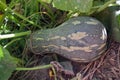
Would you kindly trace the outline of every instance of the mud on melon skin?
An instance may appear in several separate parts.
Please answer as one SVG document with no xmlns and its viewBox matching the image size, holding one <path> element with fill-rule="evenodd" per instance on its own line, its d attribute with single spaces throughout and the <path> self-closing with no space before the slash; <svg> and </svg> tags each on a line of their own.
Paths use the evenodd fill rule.
<svg viewBox="0 0 120 80">
<path fill-rule="evenodd" d="M 72 18 L 55 28 L 51 29 L 41 30 L 35 32 L 31 34 L 30 39 L 28 41 L 28 46 L 31 51 L 35 54 L 40 54 L 42 55 L 47 53 L 47 54 L 51 53 L 55 53 L 64 57 L 70 60 L 77 62 L 89 62 L 95 60 L 103 54 L 101 53 L 104 53 L 106 49 L 106 45 L 107 35 L 106 30 L 102 23 L 95 19 L 91 17 L 74 17 L 76 18 Z"/>
</svg>

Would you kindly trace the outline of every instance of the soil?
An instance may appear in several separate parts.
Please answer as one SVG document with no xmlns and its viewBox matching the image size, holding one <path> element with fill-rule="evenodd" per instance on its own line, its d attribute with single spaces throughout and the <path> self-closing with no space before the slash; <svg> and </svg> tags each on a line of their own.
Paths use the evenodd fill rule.
<svg viewBox="0 0 120 80">
<path fill-rule="evenodd" d="M 73 80 L 120 80 L 120 43 L 113 41 L 115 40 L 110 40 L 109 44 L 108 49 L 105 54 L 102 55 L 98 60 L 88 63 L 78 63 L 72 62 L 73 68 L 73 72 L 74 70 L 75 74 L 79 73 L 81 74 L 80 78 L 82 79 L 72 79 Z M 54 80 L 52 73 L 49 72 L 52 70 L 48 69 L 43 69 L 43 70 L 27 71 L 14 72 L 14 73 L 10 79 L 11 80 Z M 42 59 L 41 58 L 43 57 L 36 55 L 33 56 L 31 60 L 29 60 L 29 61 L 26 65 L 26 67 L 32 67 L 38 65 L 50 64 L 48 63 L 51 61 L 51 58 L 47 57 L 46 57 Z M 64 79 L 59 79 L 62 80 L 72 80 L 67 78 L 69 77 L 68 76 L 64 76 Z M 55 59 L 52 59 L 52 61 L 53 60 Z M 47 58 L 47 60 L 45 59 Z"/>
</svg>

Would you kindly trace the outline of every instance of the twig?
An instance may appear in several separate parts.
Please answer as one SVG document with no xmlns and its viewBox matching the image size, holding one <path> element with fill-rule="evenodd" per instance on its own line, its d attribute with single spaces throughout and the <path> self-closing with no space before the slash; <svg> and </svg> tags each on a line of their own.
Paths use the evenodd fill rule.
<svg viewBox="0 0 120 80">
<path fill-rule="evenodd" d="M 115 67 L 112 67 L 111 69 L 112 73 L 117 77 L 115 78 L 119 78 L 116 72 Z"/>
<path fill-rule="evenodd" d="M 85 74 L 89 69 L 93 63 L 92 61 L 91 63 L 89 63 L 86 67 L 86 68 L 83 73 L 84 76 Z"/>
<path fill-rule="evenodd" d="M 120 46 L 119 44 L 118 52 L 117 61 L 119 69 L 120 69 Z"/>
</svg>

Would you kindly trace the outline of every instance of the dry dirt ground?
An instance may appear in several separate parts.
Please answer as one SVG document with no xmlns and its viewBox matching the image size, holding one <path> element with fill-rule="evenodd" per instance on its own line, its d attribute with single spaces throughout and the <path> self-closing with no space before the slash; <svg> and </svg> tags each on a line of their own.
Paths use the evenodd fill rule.
<svg viewBox="0 0 120 80">
<path fill-rule="evenodd" d="M 105 54 L 104 54 L 97 60 L 96 61 L 84 64 L 82 63 L 78 63 L 72 62 L 74 72 L 77 73 L 79 72 L 81 75 L 81 79 L 67 79 L 68 76 L 63 76 L 67 78 L 63 79 L 56 79 L 59 80 L 120 80 L 120 43 L 116 42 L 112 40 L 111 39 L 109 43 L 108 49 Z M 50 70 L 48 69 L 43 69 L 43 70 L 27 71 L 25 71 L 15 72 L 10 79 L 11 80 L 56 80 L 52 77 L 55 75 L 50 76 Z M 33 56 L 31 60 L 26 64 L 26 66 L 31 67 L 35 66 L 41 64 L 39 65 L 49 64 L 49 61 L 51 61 L 51 57 L 50 59 L 49 56 L 45 63 L 41 61 L 40 56 Z"/>
</svg>

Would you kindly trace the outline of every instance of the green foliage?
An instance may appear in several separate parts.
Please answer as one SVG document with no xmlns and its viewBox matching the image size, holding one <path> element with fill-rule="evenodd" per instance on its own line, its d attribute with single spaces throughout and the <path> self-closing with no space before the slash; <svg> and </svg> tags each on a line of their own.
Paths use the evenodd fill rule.
<svg viewBox="0 0 120 80">
<path fill-rule="evenodd" d="M 8 79 L 11 75 L 14 70 L 15 70 L 16 66 L 16 64 L 13 59 L 12 56 L 11 57 L 9 53 L 6 49 L 2 48 L 2 45 L 1 47 L 2 51 L 3 49 L 4 57 L 1 58 L 0 63 L 0 80 L 8 80 Z"/>
<path fill-rule="evenodd" d="M 0 12 L 4 12 L 5 6 L 4 6 L 0 4 Z M 4 3 L 5 4 L 6 4 L 6 0 L 0 0 L 0 2 Z"/>
<path fill-rule="evenodd" d="M 93 13 L 95 12 L 99 12 L 106 8 L 110 4 L 116 1 L 117 0 L 8 0 L 9 2 L 8 4 L 7 0 L 0 0 L 0 45 L 3 45 L 1 46 L 0 47 L 0 80 L 8 80 L 8 79 L 12 73 L 16 66 L 15 59 L 13 61 L 13 57 L 9 55 L 13 55 L 16 57 L 22 58 L 24 61 L 24 58 L 25 54 L 21 54 L 25 52 L 24 49 L 26 41 L 25 43 L 25 41 L 27 37 L 24 35 L 28 35 L 33 31 L 40 29 L 52 28 L 55 27 L 63 22 L 69 18 L 71 18 L 68 16 L 74 15 L 74 13 L 82 14 L 84 15 L 88 14 L 88 15 Z M 120 22 L 120 17 L 119 15 L 118 22 L 119 24 Z M 26 64 L 27 62 L 28 58 L 27 60 L 26 58 Z M 102 16 L 104 15 L 103 13 Z M 32 30 L 30 31 L 27 30 Z M 105 21 L 104 23 L 106 23 Z M 120 34 L 119 32 L 118 34 Z M 20 63 L 19 65 L 21 65 Z M 2 47 L 3 46 L 5 47 Z"/>
<path fill-rule="evenodd" d="M 3 59 L 4 55 L 3 50 L 1 44 L 0 47 L 0 61 L 2 57 Z"/>
<path fill-rule="evenodd" d="M 117 21 L 119 26 L 118 27 L 120 30 L 120 12 L 119 15 L 116 16 Z"/>
<path fill-rule="evenodd" d="M 115 41 L 120 42 L 120 13 L 117 13 L 120 11 L 117 11 L 114 7 L 114 11 L 112 17 L 112 34 Z"/>
<path fill-rule="evenodd" d="M 103 0 L 105 1 L 99 0 L 37 0 L 41 2 L 52 3 L 53 7 L 57 7 L 55 8 L 66 11 L 75 12 L 82 14 L 84 14 L 85 16 L 85 14 L 89 15 L 95 12 L 99 12 L 103 10 L 109 6 L 109 4 L 113 3 L 117 0 Z"/>
<path fill-rule="evenodd" d="M 50 0 L 37 0 L 41 2 L 51 3 L 52 2 L 53 7 L 57 7 L 55 8 L 66 11 L 78 12 L 83 13 L 88 13 L 91 9 L 93 4 L 93 0 L 84 0 L 86 1 L 82 0 L 52 0 L 54 1 Z"/>
<path fill-rule="evenodd" d="M 86 1 L 82 0 L 53 0 L 53 6 L 59 9 L 67 11 L 71 11 L 75 12 L 86 13 L 90 11 L 92 7 L 93 1 L 94 0 L 84 0 Z"/>
</svg>

